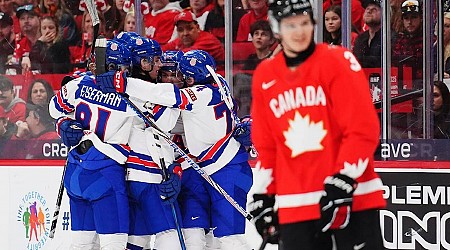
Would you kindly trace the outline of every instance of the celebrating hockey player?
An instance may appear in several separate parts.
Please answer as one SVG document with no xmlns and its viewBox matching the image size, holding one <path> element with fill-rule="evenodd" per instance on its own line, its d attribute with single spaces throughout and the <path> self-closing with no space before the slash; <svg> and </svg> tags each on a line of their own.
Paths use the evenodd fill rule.
<svg viewBox="0 0 450 250">
<path fill-rule="evenodd" d="M 373 162 L 373 155 L 379 140 L 379 122 L 371 100 L 366 78 L 358 62 L 352 53 L 341 47 L 314 43 L 314 21 L 310 2 L 306 0 L 296 0 L 276 1 L 272 0 L 269 7 L 271 20 L 274 30 L 278 31 L 283 50 L 273 58 L 263 61 L 257 68 L 253 76 L 252 89 L 253 100 L 252 105 L 252 138 L 255 146 L 258 150 L 261 167 L 271 170 L 273 180 L 267 189 L 267 194 L 255 197 L 265 206 L 258 210 L 262 219 L 262 232 L 270 235 L 269 227 L 273 227 L 274 212 L 265 216 L 265 211 L 270 211 L 276 195 L 280 227 L 280 238 L 284 250 L 311 249 L 383 249 L 378 210 L 386 205 L 382 195 L 382 182 L 374 171 Z"/>
<path fill-rule="evenodd" d="M 154 249 L 181 249 L 176 229 L 177 225 L 171 211 L 171 205 L 173 205 L 178 218 L 181 218 L 176 200 L 181 186 L 181 168 L 178 164 L 174 164 L 174 153 L 172 148 L 162 141 L 156 141 L 152 129 L 146 127 L 144 122 L 139 117 L 135 117 L 129 140 L 130 155 L 127 161 L 127 183 L 130 206 L 130 228 L 127 248 L 131 250 L 141 250 L 150 240 L 151 235 L 155 235 Z M 132 73 L 134 77 L 147 79 L 148 76 L 156 74 L 161 64 L 160 59 L 162 52 L 160 46 L 156 41 L 138 36 L 131 33 L 120 33 L 113 41 L 109 42 L 106 52 L 106 61 L 110 69 L 115 70 L 128 63 L 126 59 L 131 60 L 133 66 Z M 168 131 L 174 126 L 179 114 L 179 110 L 170 110 L 157 109 L 152 115 L 165 118 L 159 120 L 158 125 L 161 129 Z M 162 182 L 162 170 L 159 161 L 162 157 L 168 169 L 169 177 L 167 181 Z M 153 112 L 144 108 L 145 101 L 133 98 L 133 103 L 142 109 L 144 113 Z M 122 44 L 124 40 L 128 41 L 126 45 Z M 162 147 L 160 152 L 157 144 Z M 161 200 L 160 195 L 166 199 Z"/>
<path fill-rule="evenodd" d="M 191 154 L 196 157 L 199 164 L 205 172 L 211 176 L 241 207 L 245 207 L 247 194 L 252 184 L 252 172 L 247 161 L 248 157 L 244 147 L 233 137 L 234 121 L 230 111 L 222 99 L 218 88 L 206 66 L 215 67 L 215 63 L 212 57 L 204 51 L 195 50 L 184 53 L 179 64 L 180 71 L 184 74 L 186 82 L 195 85 L 183 89 L 179 89 L 171 83 L 163 83 L 153 84 L 137 79 L 129 78 L 125 82 L 121 77 L 118 87 L 107 74 L 96 82 L 106 92 L 124 91 L 130 96 L 161 105 L 180 109 L 188 148 Z M 221 195 L 211 186 L 204 181 L 194 169 L 188 168 L 183 171 L 183 183 L 186 179 L 189 184 L 183 185 L 183 189 L 179 196 L 179 201 L 183 219 L 184 233 L 187 249 L 205 249 L 205 231 L 214 228 L 213 233 L 220 243 L 220 249 L 249 249 L 244 237 L 245 227 L 245 218 Z M 225 85 L 225 80 L 221 78 Z"/>
</svg>

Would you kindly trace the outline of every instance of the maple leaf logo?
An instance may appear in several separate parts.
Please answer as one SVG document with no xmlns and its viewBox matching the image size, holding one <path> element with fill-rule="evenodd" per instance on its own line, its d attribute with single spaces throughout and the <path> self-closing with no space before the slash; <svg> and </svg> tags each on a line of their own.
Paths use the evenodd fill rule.
<svg viewBox="0 0 450 250">
<path fill-rule="evenodd" d="M 328 131 L 323 129 L 323 120 L 317 123 L 313 122 L 310 122 L 310 118 L 308 114 L 303 118 L 297 111 L 295 114 L 294 120 L 289 120 L 289 126 L 288 130 L 283 132 L 285 139 L 285 145 L 291 149 L 291 157 L 295 157 L 305 152 L 322 150 L 323 148 L 321 143 Z"/>
<path fill-rule="evenodd" d="M 353 164 L 348 162 L 344 162 L 344 167 L 340 172 L 340 173 L 348 176 L 354 179 L 358 178 L 359 177 L 363 174 L 367 167 L 368 166 L 369 158 L 366 158 L 364 161 L 360 158 L 359 158 L 357 163 L 353 163 Z"/>
</svg>

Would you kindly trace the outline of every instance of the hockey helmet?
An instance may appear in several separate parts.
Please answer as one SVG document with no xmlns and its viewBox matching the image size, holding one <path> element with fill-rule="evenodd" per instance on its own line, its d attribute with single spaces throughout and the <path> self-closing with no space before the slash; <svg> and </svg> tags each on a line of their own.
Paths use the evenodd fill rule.
<svg viewBox="0 0 450 250">
<path fill-rule="evenodd" d="M 165 52 L 164 52 L 161 58 L 162 65 L 161 70 L 167 71 L 176 72 L 178 68 L 178 65 L 184 53 L 181 51 L 167 51 Z"/>
<path fill-rule="evenodd" d="M 206 65 L 211 66 L 216 71 L 216 66 L 215 62 L 213 58 L 210 54 L 205 51 L 201 50 L 192 50 L 185 53 L 181 58 L 179 64 L 179 68 L 182 74 L 186 77 L 192 77 L 195 83 L 205 83 L 211 80 L 211 73 L 207 70 Z"/>
<path fill-rule="evenodd" d="M 109 40 L 108 42 L 107 40 L 106 55 L 106 66 L 108 70 L 119 70 L 123 67 L 130 67 L 131 63 L 131 54 L 128 48 L 124 45 L 118 42 L 113 40 Z"/>
<path fill-rule="evenodd" d="M 120 32 L 119 34 L 115 36 L 113 40 L 114 40 L 127 46 L 130 46 L 133 39 L 135 39 L 141 37 L 140 35 L 135 32 Z"/>
<path fill-rule="evenodd" d="M 154 57 L 162 55 L 162 51 L 160 46 L 158 42 L 156 40 L 150 39 L 143 37 L 139 37 L 137 38 L 131 39 L 130 47 L 132 60 L 132 64 L 136 66 L 140 66 L 141 64 L 141 59 L 147 59 L 149 63 L 153 64 L 153 61 Z"/>
</svg>

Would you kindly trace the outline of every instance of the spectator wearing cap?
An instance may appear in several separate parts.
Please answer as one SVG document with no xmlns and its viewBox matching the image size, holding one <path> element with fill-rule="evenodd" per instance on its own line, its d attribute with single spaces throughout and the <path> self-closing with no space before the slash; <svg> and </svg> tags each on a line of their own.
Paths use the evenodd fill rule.
<svg viewBox="0 0 450 250">
<path fill-rule="evenodd" d="M 9 78 L 0 75 L 0 106 L 3 110 L 5 118 L 6 116 L 10 122 L 15 123 L 18 121 L 23 121 L 25 118 L 25 114 L 26 108 L 25 101 L 18 97 L 16 97 L 13 88 L 13 82 Z"/>
<path fill-rule="evenodd" d="M 412 67 L 413 77 L 413 87 L 417 88 L 421 87 L 423 60 L 423 45 L 422 22 L 422 9 L 420 3 L 416 0 L 407 0 L 402 3 L 401 12 L 402 10 L 402 20 L 404 28 L 404 32 L 400 32 L 392 44 L 392 65 L 398 67 L 407 66 Z"/>
<path fill-rule="evenodd" d="M 370 1 L 364 1 L 364 9 L 365 9 L 363 17 L 364 21 L 367 25 L 368 29 L 362 33 L 356 38 L 353 50 L 353 52 L 363 68 L 377 68 L 381 67 L 381 11 L 380 0 L 372 0 Z"/>
<path fill-rule="evenodd" d="M 17 62 L 21 61 L 20 62 L 23 71 L 28 71 L 31 67 L 31 62 L 29 58 L 29 54 L 31 50 L 31 48 L 41 36 L 40 27 L 39 10 L 31 4 L 17 8 L 16 15 L 19 20 L 22 36 L 20 40 L 16 45 L 14 53 L 14 57 Z"/>
<path fill-rule="evenodd" d="M 145 32 L 145 37 L 156 40 L 161 46 L 166 44 L 170 41 L 176 38 L 177 34 L 175 26 L 175 22 L 174 18 L 180 13 L 182 12 L 182 8 L 180 7 L 179 2 L 169 2 L 169 0 L 153 0 L 149 2 L 152 10 L 144 16 Z"/>
<path fill-rule="evenodd" d="M 0 12 L 0 74 L 5 74 L 5 65 L 10 58 L 13 54 L 15 45 L 15 35 L 13 31 L 13 21 L 10 15 L 6 13 L 2 12 Z"/>
<path fill-rule="evenodd" d="M 69 45 L 76 45 L 80 38 L 80 33 L 76 25 L 73 15 L 66 5 L 65 1 L 61 0 L 39 0 L 40 11 L 42 15 L 49 15 L 53 17 L 58 21 L 59 31 L 58 35 L 62 37 Z"/>
<path fill-rule="evenodd" d="M 241 17 L 240 21 L 237 34 L 236 41 L 251 41 L 252 37 L 250 33 L 250 26 L 255 22 L 259 20 L 268 20 L 268 5 L 267 0 L 249 0 L 248 2 L 251 9 L 244 15 Z"/>
<path fill-rule="evenodd" d="M 177 15 L 174 19 L 178 37 L 174 40 L 161 47 L 163 51 L 172 50 L 180 50 L 184 52 L 192 50 L 203 50 L 209 53 L 216 61 L 218 65 L 223 64 L 225 56 L 223 45 L 221 43 L 215 36 L 208 32 L 201 30 L 198 24 L 194 15 L 189 11 L 184 11 Z"/>
</svg>

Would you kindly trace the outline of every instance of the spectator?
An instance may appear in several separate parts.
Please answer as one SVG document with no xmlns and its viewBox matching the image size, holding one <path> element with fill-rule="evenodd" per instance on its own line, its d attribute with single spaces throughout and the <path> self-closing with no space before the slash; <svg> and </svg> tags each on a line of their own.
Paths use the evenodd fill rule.
<svg viewBox="0 0 450 250">
<path fill-rule="evenodd" d="M 17 126 L 13 123 L 9 122 L 8 118 L 5 113 L 2 107 L 0 105 L 0 157 L 5 156 L 4 152 L 6 148 L 5 147 L 17 130 Z"/>
<path fill-rule="evenodd" d="M 372 1 L 367 1 L 365 5 L 364 4 L 365 9 L 363 18 L 368 28 L 365 32 L 362 33 L 356 38 L 355 43 L 353 50 L 354 55 L 358 60 L 363 68 L 377 68 L 381 67 L 381 8 L 379 0 L 370 0 Z"/>
<path fill-rule="evenodd" d="M 324 42 L 333 45 L 342 45 L 341 24 L 341 5 L 332 5 L 325 10 L 324 19 Z M 356 29 L 352 24 L 351 39 L 351 46 L 353 49 L 355 39 L 358 35 Z"/>
<path fill-rule="evenodd" d="M 252 24 L 251 27 L 252 42 L 257 53 L 250 54 L 244 63 L 243 70 L 253 71 L 261 61 L 272 56 L 273 52 L 271 48 L 275 41 L 274 35 L 268 21 L 264 20 L 259 20 Z M 233 95 L 237 103 L 238 109 L 237 113 L 239 117 L 251 114 L 250 113 L 252 97 L 251 92 L 251 87 L 252 75 L 248 72 L 241 73 L 234 74 L 234 82 Z"/>
<path fill-rule="evenodd" d="M 75 68 L 81 68 L 85 69 L 87 65 L 86 63 L 90 56 L 93 39 L 93 28 L 92 21 L 91 17 L 87 11 L 83 13 L 82 24 L 82 39 L 80 43 L 75 46 L 69 47 L 71 55 L 71 63 L 75 64 Z M 101 34 L 105 32 L 105 19 L 102 13 L 98 11 L 98 14 L 100 22 L 99 33 Z"/>
<path fill-rule="evenodd" d="M 224 15 L 225 11 L 224 8 L 225 0 L 214 0 L 214 9 L 210 11 L 207 17 L 204 30 L 213 34 L 224 44 L 225 40 L 225 19 Z M 233 41 L 236 41 L 237 32 L 239 25 L 240 20 L 245 13 L 244 9 L 234 9 L 233 12 Z"/>
<path fill-rule="evenodd" d="M 195 16 L 201 30 L 204 30 L 207 17 L 209 13 L 213 8 L 214 10 L 214 3 L 210 0 L 190 0 L 190 9 L 191 11 Z"/>
<path fill-rule="evenodd" d="M 106 21 L 105 26 L 105 34 L 107 38 L 112 38 L 116 35 L 123 25 L 123 21 L 125 17 L 126 13 L 123 9 L 125 0 L 112 0 L 115 2 L 114 3 L 111 8 L 107 10 L 104 14 L 104 17 Z"/>
<path fill-rule="evenodd" d="M 27 114 L 25 122 L 17 122 L 18 129 L 17 130 L 16 137 L 20 139 L 26 139 L 49 140 L 55 140 L 60 139 L 56 132 L 54 128 L 54 119 L 50 115 L 48 110 L 48 106 L 44 106 L 29 104 L 27 104 Z"/>
<path fill-rule="evenodd" d="M 252 38 L 250 32 L 250 25 L 259 20 L 268 20 L 268 7 L 267 0 L 249 0 L 250 11 L 241 17 L 239 24 L 236 41 L 251 41 Z"/>
<path fill-rule="evenodd" d="M 352 9 L 351 11 L 352 23 L 355 27 L 358 33 L 363 31 L 363 24 L 364 26 L 363 17 L 364 9 L 362 5 L 360 0 L 351 0 L 351 5 Z M 323 3 L 323 10 L 327 10 L 331 5 L 337 5 L 341 6 L 342 4 L 342 0 L 324 0 Z"/>
<path fill-rule="evenodd" d="M 28 90 L 27 97 L 27 103 L 37 105 L 44 106 L 48 106 L 49 103 L 51 98 L 54 94 L 54 91 L 52 87 L 46 80 L 42 79 L 38 79 L 33 81 Z"/>
<path fill-rule="evenodd" d="M 16 123 L 17 121 L 21 121 L 25 120 L 25 116 L 26 108 L 25 101 L 18 97 L 16 97 L 13 88 L 13 82 L 9 78 L 0 75 L 0 105 L 5 115 L 11 123 Z"/>
<path fill-rule="evenodd" d="M 16 47 L 14 53 L 14 63 L 21 61 L 22 70 L 25 72 L 31 69 L 31 63 L 29 58 L 29 54 L 31 50 L 31 48 L 37 41 L 41 36 L 40 29 L 39 10 L 35 7 L 30 4 L 19 7 L 16 12 L 16 15 L 19 20 L 20 26 L 22 33 L 22 37 L 18 43 L 16 43 Z"/>
<path fill-rule="evenodd" d="M 80 35 L 75 22 L 74 17 L 70 10 L 68 9 L 64 0 L 40 0 L 39 7 L 40 5 L 41 15 L 49 15 L 56 18 L 58 22 L 59 30 L 59 35 L 70 45 L 76 45 L 80 39 L 79 36 Z"/>
<path fill-rule="evenodd" d="M 188 11 L 184 11 L 175 17 L 175 25 L 177 30 L 178 36 L 174 41 L 170 42 L 162 47 L 163 51 L 172 50 L 180 50 L 184 52 L 192 50 L 202 50 L 206 51 L 219 63 L 223 65 L 225 53 L 222 45 L 218 39 L 213 35 L 205 31 L 202 31 L 199 26 L 193 13 Z"/>
<path fill-rule="evenodd" d="M 448 118 L 449 113 L 450 109 L 450 95 L 449 90 L 446 84 L 440 81 L 435 81 L 434 84 L 433 97 L 434 125 L 434 139 L 450 139 L 450 124 Z"/>
<path fill-rule="evenodd" d="M 444 15 L 444 23 L 443 27 L 444 31 L 444 40 L 443 44 L 444 48 L 443 52 L 444 54 L 444 78 L 450 78 L 450 12 L 445 12 Z"/>
<path fill-rule="evenodd" d="M 6 63 L 10 60 L 12 56 L 14 51 L 15 41 L 15 35 L 13 31 L 13 21 L 9 14 L 0 11 L 0 74 L 5 74 L 6 68 Z"/>
<path fill-rule="evenodd" d="M 243 67 L 244 70 L 254 70 L 259 63 L 264 59 L 272 57 L 272 52 L 271 48 L 276 40 L 273 33 L 270 25 L 268 21 L 264 20 L 259 20 L 252 24 L 250 28 L 252 38 L 252 42 L 255 48 L 256 53 L 250 54 L 245 63 Z"/>
<path fill-rule="evenodd" d="M 182 9 L 179 4 L 179 2 L 169 2 L 169 0 L 150 0 L 150 6 L 152 10 L 150 13 L 144 16 L 145 28 L 145 36 L 155 40 L 162 46 L 168 43 L 172 38 L 176 37 L 175 24 L 174 18 L 182 11 Z"/>
<path fill-rule="evenodd" d="M 412 67 L 413 77 L 412 75 L 414 88 L 420 88 L 421 86 L 423 59 L 423 45 L 422 22 L 422 8 L 417 0 L 406 0 L 402 5 L 402 17 L 404 29 L 404 32 L 398 34 L 398 35 L 392 46 L 392 65 L 395 66 L 400 67 L 404 65 Z"/>
<path fill-rule="evenodd" d="M 130 11 L 129 13 L 128 11 L 125 17 L 124 22 L 123 31 L 128 32 L 136 32 L 136 20 L 134 11 Z"/>
<path fill-rule="evenodd" d="M 41 18 L 40 24 L 41 28 L 41 36 L 35 44 L 31 47 L 30 57 L 32 70 L 36 70 L 43 74 L 50 74 L 55 73 L 59 74 L 64 73 L 69 73 L 71 70 L 70 57 L 70 53 L 67 41 L 58 30 L 59 29 L 57 20 L 53 17 L 48 15 Z"/>
<path fill-rule="evenodd" d="M 15 34 L 21 33 L 20 32 L 20 27 L 18 18 L 16 16 L 16 8 L 13 0 L 0 0 L 0 12 L 6 13 L 7 14 L 12 18 L 13 22 L 13 29 Z"/>
</svg>

